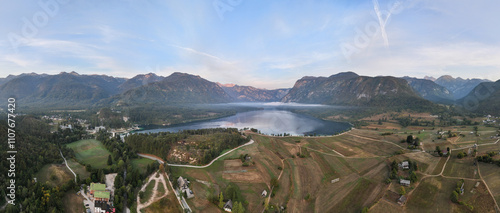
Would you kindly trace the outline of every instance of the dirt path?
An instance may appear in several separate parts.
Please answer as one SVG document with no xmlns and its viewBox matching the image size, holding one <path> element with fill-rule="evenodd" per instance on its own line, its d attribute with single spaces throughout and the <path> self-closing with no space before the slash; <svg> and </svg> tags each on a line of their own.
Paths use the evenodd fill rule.
<svg viewBox="0 0 500 213">
<path fill-rule="evenodd" d="M 483 144 L 477 144 L 477 147 L 482 146 L 493 145 L 497 144 L 500 140 L 499 138 L 496 142 L 489 143 Z M 469 148 L 473 148 L 474 146 L 475 145 L 472 145 L 468 146 L 459 148 L 451 149 L 452 150 L 460 150 Z"/>
<path fill-rule="evenodd" d="M 60 149 L 60 153 L 65 162 L 66 167 L 72 172 L 75 178 L 75 183 L 77 180 L 76 179 L 76 175 L 74 171 L 70 168 L 67 162 L 65 157 L 63 155 Z"/>
<path fill-rule="evenodd" d="M 262 213 L 266 210 L 267 206 L 270 202 L 271 198 L 271 194 L 274 187 L 272 188 L 271 188 L 268 194 L 268 199 L 264 208 L 262 211 Z M 278 181 L 279 184 L 279 181 L 282 175 L 285 168 L 284 165 L 284 160 L 286 159 L 281 159 L 282 167 L 282 169 L 277 179 Z"/>
<path fill-rule="evenodd" d="M 402 149 L 408 149 L 401 146 L 391 142 L 384 140 L 375 139 L 362 136 L 357 135 L 350 133 L 347 134 L 354 137 L 356 137 L 369 140 L 381 142 L 388 143 L 398 147 Z"/>
<path fill-rule="evenodd" d="M 140 202 L 140 197 L 138 193 L 137 197 L 137 212 L 140 212 L 140 210 L 147 207 L 153 203 L 161 199 L 166 196 L 167 196 L 169 191 L 165 180 L 164 175 L 160 175 L 158 171 L 157 171 L 150 176 L 148 181 L 142 187 L 140 191 L 145 191 L 146 188 L 149 183 L 153 180 L 155 180 L 155 185 L 153 189 L 153 193 L 147 202 L 143 203 Z M 165 190 L 165 192 L 162 196 L 158 196 L 159 191 L 158 190 L 158 185 L 162 183 Z M 156 177 L 157 174 L 160 177 Z"/>
</svg>

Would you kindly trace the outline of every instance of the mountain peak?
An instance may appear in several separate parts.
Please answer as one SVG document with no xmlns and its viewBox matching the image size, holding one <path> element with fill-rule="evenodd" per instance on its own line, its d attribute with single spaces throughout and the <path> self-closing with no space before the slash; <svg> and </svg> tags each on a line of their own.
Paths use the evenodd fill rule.
<svg viewBox="0 0 500 213">
<path fill-rule="evenodd" d="M 424 76 L 424 79 L 434 81 L 438 80 L 437 79 L 431 76 L 426 76 L 428 75 Z"/>
<path fill-rule="evenodd" d="M 234 87 L 238 85 L 230 83 L 224 84 L 217 82 L 218 85 L 222 87 Z"/>
<path fill-rule="evenodd" d="M 349 72 L 341 72 L 330 76 L 329 78 L 345 78 L 343 79 L 352 78 L 359 77 L 359 75 L 351 71 L 347 71 Z"/>
<path fill-rule="evenodd" d="M 60 72 L 59 75 L 69 74 L 70 75 L 79 76 L 79 73 L 78 73 L 74 71 L 69 72 L 69 73 L 64 71 L 62 72 Z"/>
</svg>

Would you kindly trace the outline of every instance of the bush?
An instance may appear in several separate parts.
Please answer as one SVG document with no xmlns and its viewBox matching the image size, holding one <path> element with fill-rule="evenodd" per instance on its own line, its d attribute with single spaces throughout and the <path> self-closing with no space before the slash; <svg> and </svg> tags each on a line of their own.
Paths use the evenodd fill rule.
<svg viewBox="0 0 500 213">
<path fill-rule="evenodd" d="M 305 197 L 304 199 L 307 200 L 311 199 L 310 198 L 310 194 L 308 193 Z"/>
</svg>

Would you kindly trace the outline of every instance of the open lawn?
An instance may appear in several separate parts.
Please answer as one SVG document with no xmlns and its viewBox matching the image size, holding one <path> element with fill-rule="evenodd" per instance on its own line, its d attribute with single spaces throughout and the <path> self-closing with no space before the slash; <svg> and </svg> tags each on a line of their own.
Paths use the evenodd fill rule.
<svg viewBox="0 0 500 213">
<path fill-rule="evenodd" d="M 65 165 L 61 164 L 46 164 L 36 175 L 38 183 L 39 182 L 45 183 L 47 182 L 52 186 L 60 186 L 70 180 L 74 180 L 74 175 L 69 171 Z"/>
<path fill-rule="evenodd" d="M 146 172 L 147 168 L 147 165 L 154 163 L 154 160 L 153 160 L 146 158 L 137 158 L 139 159 L 135 159 L 131 160 L 131 164 L 134 169 L 137 169 L 142 173 Z"/>
<path fill-rule="evenodd" d="M 450 198 L 451 193 L 455 188 L 457 180 L 448 180 L 441 177 L 436 177 L 434 178 L 427 178 L 422 181 L 409 198 L 406 206 L 407 212 L 449 212 L 450 205 L 452 205 Z"/>
<path fill-rule="evenodd" d="M 83 163 L 92 165 L 92 168 L 103 168 L 107 167 L 107 162 L 108 156 L 111 153 L 105 148 L 101 142 L 93 139 L 88 139 L 82 140 L 65 145 L 69 148 L 73 149 L 75 153 L 76 160 L 83 162 Z"/>
<path fill-rule="evenodd" d="M 345 198 L 336 205 L 331 209 L 340 212 L 361 212 L 362 208 L 369 205 L 372 200 L 369 199 L 374 192 L 377 193 L 376 189 L 378 184 L 370 180 L 364 178 L 360 178 L 355 182 L 355 186 Z"/>
<path fill-rule="evenodd" d="M 443 173 L 443 175 L 453 177 L 474 178 L 479 178 L 479 174 L 478 176 L 476 169 L 477 170 L 475 165 L 474 167 L 474 158 L 469 156 L 461 159 L 458 159 L 456 155 L 458 153 L 452 153 L 450 160 L 449 160 Z"/>
</svg>

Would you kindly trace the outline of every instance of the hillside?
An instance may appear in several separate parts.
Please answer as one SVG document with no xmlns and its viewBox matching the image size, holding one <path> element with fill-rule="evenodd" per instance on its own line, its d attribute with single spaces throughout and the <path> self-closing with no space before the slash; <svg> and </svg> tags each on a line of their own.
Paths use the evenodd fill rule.
<svg viewBox="0 0 500 213">
<path fill-rule="evenodd" d="M 489 114 L 498 116 L 500 113 L 500 80 L 494 82 L 485 82 L 481 83 L 477 86 L 471 91 L 463 98 L 456 102 L 466 110 L 484 114 Z"/>
<path fill-rule="evenodd" d="M 113 104 L 119 106 L 126 105 L 149 104 L 183 104 L 206 103 L 221 103 L 230 102 L 231 98 L 220 86 L 213 82 L 211 82 L 198 76 L 176 72 L 160 81 L 148 84 L 128 91 L 115 97 L 111 100 Z"/>
<path fill-rule="evenodd" d="M 68 73 L 63 72 L 56 75 L 41 75 L 35 74 L 21 75 L 5 83 L 0 86 L 0 97 L 5 98 L 14 95 L 22 104 L 22 106 L 50 107 L 59 108 L 71 108 L 76 107 L 89 106 L 103 99 L 118 94 L 117 87 L 126 80 L 103 75 L 81 75 L 75 72 Z"/>
<path fill-rule="evenodd" d="M 163 80 L 164 78 L 163 76 L 159 76 L 153 73 L 149 73 L 147 74 L 143 74 L 137 75 L 134 77 L 125 81 L 125 82 L 119 85 L 118 88 L 121 92 L 123 92 L 146 85 L 150 83 L 157 82 Z"/>
<path fill-rule="evenodd" d="M 405 80 L 393 77 L 373 77 L 359 76 L 352 72 L 346 72 L 326 77 L 304 77 L 296 82 L 294 86 L 286 96 L 281 100 L 284 102 L 292 102 L 316 104 L 342 105 L 361 106 L 378 106 L 385 107 L 390 106 L 395 107 L 402 106 L 410 108 L 417 108 L 420 106 L 430 105 L 432 103 L 423 99 L 417 94 L 412 89 Z"/>
<path fill-rule="evenodd" d="M 455 100 L 465 97 L 470 92 L 478 85 L 483 82 L 489 82 L 489 80 L 481 79 L 463 79 L 459 77 L 455 78 L 452 78 L 454 77 L 447 75 L 445 75 L 440 77 L 434 82 L 444 87 L 450 91 L 452 93 Z"/>
<path fill-rule="evenodd" d="M 439 85 L 434 82 L 430 80 L 424 79 L 420 79 L 408 77 L 403 77 L 415 91 L 416 92 L 422 97 L 427 100 L 439 103 L 442 103 L 449 104 L 453 102 L 453 94 L 444 87 Z"/>
<path fill-rule="evenodd" d="M 237 101 L 248 102 L 275 102 L 279 101 L 287 94 L 290 89 L 279 89 L 271 90 L 261 89 L 249 86 L 229 85 L 219 84 L 222 88 L 228 94 L 232 97 Z"/>
</svg>

